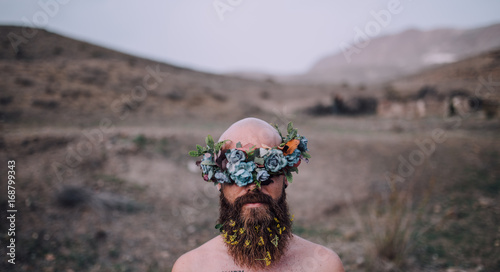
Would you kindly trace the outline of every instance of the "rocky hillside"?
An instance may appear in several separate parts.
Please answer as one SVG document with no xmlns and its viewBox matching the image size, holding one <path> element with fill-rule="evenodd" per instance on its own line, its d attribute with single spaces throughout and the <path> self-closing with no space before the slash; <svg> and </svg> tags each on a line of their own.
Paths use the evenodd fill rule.
<svg viewBox="0 0 500 272">
<path fill-rule="evenodd" d="M 286 105 L 293 108 L 294 101 L 300 101 L 301 107 L 309 98 L 313 89 L 301 87 L 282 86 L 271 82 L 261 82 L 199 72 L 128 55 L 83 42 L 75 40 L 42 30 L 29 30 L 18 27 L 0 26 L 0 67 L 2 82 L 0 89 L 0 116 L 5 124 L 36 123 L 68 124 L 85 126 L 98 123 L 105 117 L 117 122 L 126 121 L 131 122 L 147 119 L 151 121 L 177 120 L 181 122 L 186 118 L 199 120 L 218 119 L 226 117 L 232 121 L 244 116 L 273 114 Z M 11 41 L 15 37 L 22 42 L 14 47 Z M 31 36 L 26 36 L 28 30 Z"/>
<path fill-rule="evenodd" d="M 479 88 L 489 89 L 490 96 L 498 96 L 500 93 L 500 82 L 498 82 L 500 78 L 500 50 L 494 50 L 450 64 L 443 65 L 426 70 L 419 73 L 397 79 L 391 82 L 391 86 L 396 89 L 403 92 L 411 92 L 419 89 L 424 86 L 431 86 L 445 93 L 459 89 L 473 94 Z M 477 93 L 480 97 L 484 97 L 487 93 L 483 91 Z"/>
<path fill-rule="evenodd" d="M 398 77 L 411 74 L 423 69 L 446 63 L 451 63 L 500 47 L 500 24 L 470 30 L 448 29 L 440 29 L 425 31 L 413 29 L 396 34 L 373 38 L 363 44 L 351 44 L 355 40 L 345 42 L 351 45 L 352 53 L 347 57 L 341 52 L 326 57 L 318 61 L 307 74 L 298 78 L 302 81 L 321 83 L 338 83 L 342 82 L 353 83 L 377 83 L 398 78 Z"/>
</svg>

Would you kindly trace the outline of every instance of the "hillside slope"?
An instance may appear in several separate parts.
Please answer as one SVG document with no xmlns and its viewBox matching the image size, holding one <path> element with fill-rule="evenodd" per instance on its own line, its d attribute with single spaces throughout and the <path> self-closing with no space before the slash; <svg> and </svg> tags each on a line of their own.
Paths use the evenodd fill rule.
<svg viewBox="0 0 500 272">
<path fill-rule="evenodd" d="M 83 125 L 96 124 L 105 117 L 120 122 L 132 122 L 174 120 L 181 122 L 186 118 L 201 120 L 226 118 L 233 120 L 250 115 L 269 114 L 277 110 L 289 100 L 308 96 L 303 89 L 283 86 L 270 82 L 260 82 L 199 72 L 132 56 L 51 33 L 44 30 L 37 30 L 36 35 L 20 44 L 16 53 L 9 39 L 13 34 L 21 36 L 24 30 L 20 27 L 0 26 L 0 67 L 2 82 L 0 94 L 0 115 L 5 124 L 26 123 L 41 123 Z M 287 92 L 287 97 L 283 97 L 283 92 Z"/>
<path fill-rule="evenodd" d="M 404 93 L 415 93 L 425 86 L 431 86 L 443 94 L 448 95 L 450 92 L 459 90 L 463 92 L 483 98 L 494 99 L 500 101 L 500 83 L 498 79 L 500 78 L 500 50 L 494 50 L 489 52 L 472 57 L 450 64 L 443 65 L 422 71 L 422 72 L 391 81 L 390 84 L 394 90 Z"/>
<path fill-rule="evenodd" d="M 299 80 L 310 82 L 323 83 L 347 82 L 352 83 L 378 83 L 414 73 L 422 69 L 441 64 L 454 62 L 500 47 L 500 24 L 470 30 L 446 29 L 440 29 L 425 31 L 412 29 L 396 34 L 373 38 L 365 44 L 354 44 L 357 48 L 355 53 L 349 54 L 347 58 L 342 51 L 319 60 L 306 75 L 300 76 Z"/>
</svg>

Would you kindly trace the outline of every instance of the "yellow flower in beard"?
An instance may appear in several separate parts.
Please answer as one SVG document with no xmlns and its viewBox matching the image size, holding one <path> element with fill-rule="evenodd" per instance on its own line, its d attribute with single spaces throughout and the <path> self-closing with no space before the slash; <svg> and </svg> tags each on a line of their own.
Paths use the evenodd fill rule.
<svg viewBox="0 0 500 272">
<path fill-rule="evenodd" d="M 261 246 L 265 245 L 264 244 L 264 240 L 262 236 L 261 236 L 259 240 L 259 241 L 258 245 Z"/>
<path fill-rule="evenodd" d="M 272 244 L 276 247 L 278 247 L 278 243 L 279 239 L 278 236 L 274 236 L 276 237 L 272 240 L 271 241 Z"/>
<path fill-rule="evenodd" d="M 266 262 L 266 266 L 269 266 L 271 263 L 271 256 L 269 252 L 270 251 L 267 251 L 267 255 L 265 259 Z"/>
</svg>

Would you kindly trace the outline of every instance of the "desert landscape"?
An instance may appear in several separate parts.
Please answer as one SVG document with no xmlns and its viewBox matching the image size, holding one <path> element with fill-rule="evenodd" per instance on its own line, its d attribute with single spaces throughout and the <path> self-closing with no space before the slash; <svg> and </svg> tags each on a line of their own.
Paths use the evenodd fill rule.
<svg viewBox="0 0 500 272">
<path fill-rule="evenodd" d="M 500 271 L 500 91 L 500 44 L 463 56 L 455 62 L 409 69 L 410 73 L 380 82 L 307 83 L 275 78 L 252 79 L 241 75 L 218 75 L 195 71 L 128 55 L 38 29 L 14 51 L 8 34 L 22 36 L 28 29 L 0 25 L 0 123 L 1 129 L 0 148 L 1 180 L 7 181 L 8 161 L 15 161 L 16 248 L 15 267 L 1 261 L 0 271 L 169 271 L 179 256 L 219 234 L 214 227 L 218 212 L 218 192 L 212 184 L 203 182 L 194 160 L 187 154 L 209 134 L 216 139 L 233 122 L 249 116 L 260 118 L 284 128 L 290 120 L 309 141 L 311 161 L 303 165 L 287 190 L 289 204 L 294 217 L 294 233 L 338 252 L 346 271 Z M 9 243 L 7 213 L 9 203 L 6 182 L 2 182 L 1 195 L 0 255 L 7 256 Z M 320 257 L 303 263 L 297 271 L 309 271 L 321 261 Z M 500 29 L 497 25 L 480 31 L 488 35 Z M 325 59 L 317 77 L 325 77 Z M 374 47 L 382 47 L 374 40 Z"/>
</svg>

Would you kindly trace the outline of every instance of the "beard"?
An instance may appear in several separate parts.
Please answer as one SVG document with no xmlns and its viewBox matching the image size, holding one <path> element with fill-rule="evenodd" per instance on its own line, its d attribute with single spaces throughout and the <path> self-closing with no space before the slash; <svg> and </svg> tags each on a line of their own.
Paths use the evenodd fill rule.
<svg viewBox="0 0 500 272">
<path fill-rule="evenodd" d="M 292 235 L 291 230 L 292 226 L 286 198 L 284 187 L 281 196 L 277 201 L 269 196 L 258 191 L 249 193 L 236 199 L 233 205 L 228 201 L 222 192 L 220 196 L 220 212 L 218 223 L 222 225 L 221 230 L 221 234 L 230 254 L 237 265 L 252 268 L 263 268 L 279 261 L 284 254 L 288 243 Z M 248 203 L 262 203 L 263 205 L 253 208 L 243 207 Z"/>
</svg>

